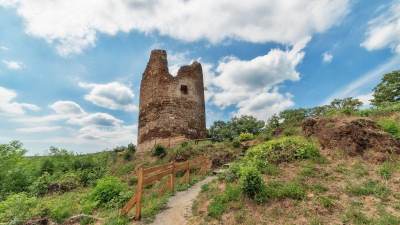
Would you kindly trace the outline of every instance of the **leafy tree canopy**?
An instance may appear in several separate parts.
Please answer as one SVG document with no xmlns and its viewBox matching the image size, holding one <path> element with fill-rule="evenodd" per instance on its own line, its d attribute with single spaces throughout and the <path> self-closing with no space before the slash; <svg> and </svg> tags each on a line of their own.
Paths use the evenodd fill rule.
<svg viewBox="0 0 400 225">
<path fill-rule="evenodd" d="M 380 106 L 389 103 L 399 102 L 400 100 L 400 70 L 398 70 L 384 75 L 381 82 L 374 88 L 373 99 L 371 100 L 372 104 L 376 106 Z"/>
</svg>

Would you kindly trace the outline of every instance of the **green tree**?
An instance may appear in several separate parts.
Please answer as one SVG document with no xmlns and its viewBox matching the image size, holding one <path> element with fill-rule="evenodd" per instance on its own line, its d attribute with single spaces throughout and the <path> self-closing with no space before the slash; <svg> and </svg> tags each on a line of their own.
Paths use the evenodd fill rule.
<svg viewBox="0 0 400 225">
<path fill-rule="evenodd" d="M 363 103 L 358 99 L 353 98 L 351 97 L 347 97 L 349 98 L 339 99 L 335 99 L 331 102 L 330 107 L 331 109 L 340 111 L 346 114 L 350 114 L 349 115 L 356 111 L 361 107 Z"/>
<path fill-rule="evenodd" d="M 372 104 L 378 106 L 389 103 L 399 102 L 400 100 L 400 70 L 398 70 L 384 75 L 381 82 L 374 88 L 373 99 L 371 100 Z"/>
<path fill-rule="evenodd" d="M 279 115 L 279 116 L 283 121 L 283 125 L 286 126 L 290 125 L 291 126 L 296 126 L 298 125 L 307 117 L 308 111 L 307 109 L 300 108 L 298 109 L 290 109 L 282 111 Z"/>
</svg>

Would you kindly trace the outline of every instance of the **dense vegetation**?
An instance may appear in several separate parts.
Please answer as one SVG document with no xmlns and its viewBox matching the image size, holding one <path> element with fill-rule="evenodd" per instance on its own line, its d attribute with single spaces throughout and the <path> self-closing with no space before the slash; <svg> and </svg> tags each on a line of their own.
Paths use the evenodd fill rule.
<svg viewBox="0 0 400 225">
<path fill-rule="evenodd" d="M 251 224 L 252 214 L 246 211 L 245 207 L 253 207 L 260 214 L 276 215 L 276 223 L 287 223 L 278 218 L 285 218 L 287 214 L 274 212 L 283 204 L 290 204 L 289 209 L 310 210 L 305 213 L 295 211 L 295 215 L 315 215 L 314 224 L 322 224 L 321 219 L 316 217 L 321 211 L 344 223 L 363 224 L 400 224 L 400 218 L 390 213 L 394 210 L 400 210 L 400 197 L 394 194 L 399 188 L 393 177 L 400 174 L 400 166 L 397 159 L 370 165 L 361 158 L 348 160 L 339 150 L 333 155 L 322 154 L 318 141 L 302 136 L 301 124 L 305 119 L 313 117 L 366 117 L 375 121 L 381 130 L 390 134 L 393 138 L 400 139 L 400 79 L 400 71 L 384 75 L 382 82 L 374 90 L 373 106 L 364 109 L 359 100 L 353 98 L 335 99 L 328 105 L 311 108 L 290 109 L 273 116 L 265 122 L 250 116 L 233 117 L 230 121 L 215 121 L 208 131 L 211 141 L 197 142 L 185 142 L 171 149 L 156 145 L 151 152 L 138 156 L 133 144 L 94 154 L 80 155 L 61 148 L 50 147 L 48 156 L 25 157 L 26 151 L 21 142 L 15 141 L 0 146 L 0 223 L 21 224 L 32 218 L 50 218 L 53 222 L 61 223 L 73 215 L 84 214 L 104 218 L 106 224 L 128 224 L 128 218 L 119 216 L 119 209 L 133 194 L 137 180 L 133 173 L 139 165 L 151 166 L 174 160 L 181 161 L 205 154 L 212 159 L 214 166 L 220 166 L 236 159 L 242 154 L 245 156 L 234 162 L 218 181 L 203 187 L 201 201 L 207 202 L 204 218 L 222 221 L 222 215 L 234 212 L 237 220 L 245 224 Z M 151 194 L 144 197 L 143 204 L 143 219 L 149 221 L 165 204 L 171 193 L 158 196 L 159 188 L 165 186 L 164 180 L 157 184 L 146 187 Z M 372 196 L 379 200 L 376 217 L 367 216 L 363 210 L 361 196 Z M 90 220 L 81 220 L 82 224 L 94 223 Z M 310 205 L 323 207 L 315 211 Z M 345 201 L 342 206 L 345 210 L 338 206 L 340 201 Z M 193 183 L 201 177 L 193 176 Z M 177 189 L 183 189 L 188 187 L 178 185 Z M 338 195 L 347 197 L 342 199 Z"/>
</svg>

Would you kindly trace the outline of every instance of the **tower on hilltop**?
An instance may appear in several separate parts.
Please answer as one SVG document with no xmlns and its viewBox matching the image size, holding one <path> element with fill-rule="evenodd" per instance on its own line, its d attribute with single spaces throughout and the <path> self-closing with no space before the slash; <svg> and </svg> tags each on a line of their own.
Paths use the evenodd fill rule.
<svg viewBox="0 0 400 225">
<path fill-rule="evenodd" d="M 206 137 L 205 109 L 203 77 L 202 67 L 200 63 L 194 62 L 190 65 L 182 66 L 175 77 L 170 74 L 168 69 L 167 54 L 165 50 L 152 50 L 149 61 L 142 77 L 140 89 L 139 117 L 138 130 L 138 151 L 144 151 L 149 150 L 154 146 L 158 144 L 168 147 L 172 147 L 187 140 L 196 139 L 201 139 Z"/>
</svg>

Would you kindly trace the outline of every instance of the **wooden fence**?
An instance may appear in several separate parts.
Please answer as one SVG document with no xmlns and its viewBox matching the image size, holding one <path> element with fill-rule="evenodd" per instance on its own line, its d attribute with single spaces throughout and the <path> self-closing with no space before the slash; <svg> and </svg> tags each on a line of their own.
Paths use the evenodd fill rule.
<svg viewBox="0 0 400 225">
<path fill-rule="evenodd" d="M 137 174 L 137 178 L 138 180 L 135 194 L 127 203 L 122 209 L 121 212 L 124 215 L 128 214 L 131 209 L 136 205 L 135 218 L 136 220 L 140 220 L 141 214 L 141 203 L 143 192 L 143 187 L 146 185 L 151 184 L 162 179 L 164 177 L 169 176 L 168 185 L 169 191 L 174 192 L 175 182 L 175 176 L 177 172 L 183 171 L 185 172 L 184 179 L 186 183 L 190 183 L 190 170 L 192 169 L 199 168 L 201 174 L 206 174 L 207 170 L 211 168 L 211 161 L 204 156 L 202 156 L 192 160 L 188 160 L 184 162 L 172 162 L 167 164 L 146 168 L 142 167 L 138 169 Z"/>
</svg>

